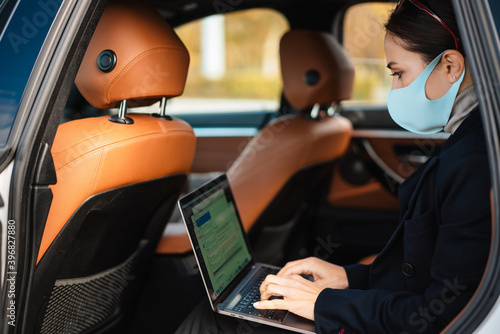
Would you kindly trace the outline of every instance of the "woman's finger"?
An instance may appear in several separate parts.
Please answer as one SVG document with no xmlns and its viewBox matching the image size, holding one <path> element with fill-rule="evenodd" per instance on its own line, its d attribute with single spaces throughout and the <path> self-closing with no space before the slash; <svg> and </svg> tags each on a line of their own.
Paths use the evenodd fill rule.
<svg viewBox="0 0 500 334">
<path fill-rule="evenodd" d="M 293 313 L 308 319 L 314 320 L 314 301 L 292 301 L 278 299 L 262 301 L 254 303 L 254 307 L 257 309 L 277 309 L 286 310 Z"/>
<path fill-rule="evenodd" d="M 288 278 L 278 277 L 274 275 L 268 275 L 261 285 L 260 288 L 261 299 L 265 300 L 272 296 L 272 292 L 278 293 L 277 292 L 276 288 L 277 286 L 282 287 L 290 287 L 290 283 Z M 271 286 L 275 286 L 272 289 Z"/>
<path fill-rule="evenodd" d="M 267 290 L 269 285 L 271 284 L 275 284 L 290 287 L 297 287 L 297 279 L 294 279 L 293 276 L 289 276 L 283 277 L 285 276 L 268 275 L 265 280 L 261 283 L 260 289 L 261 295 Z M 297 275 L 295 276 L 297 276 L 303 279 L 303 278 Z"/>
<path fill-rule="evenodd" d="M 308 299 L 305 294 L 318 294 L 322 290 L 312 282 L 309 281 L 298 275 L 286 277 L 269 276 L 263 283 L 260 290 L 262 300 L 266 300 L 272 296 L 282 296 L 287 299 Z"/>
<path fill-rule="evenodd" d="M 291 302 L 283 299 L 275 299 L 271 300 L 264 300 L 254 303 L 254 307 L 257 309 L 275 309 L 288 310 L 291 306 Z"/>
<path fill-rule="evenodd" d="M 278 272 L 277 276 L 286 276 L 296 274 L 301 275 L 299 274 L 304 274 L 308 275 L 312 274 L 311 260 L 308 258 L 306 259 L 293 261 L 288 263 Z"/>
<path fill-rule="evenodd" d="M 268 300 L 270 297 L 275 296 L 280 296 L 285 298 L 288 299 L 291 297 L 291 293 L 290 288 L 285 286 L 274 284 L 269 284 L 265 292 L 261 293 L 261 300 Z"/>
</svg>

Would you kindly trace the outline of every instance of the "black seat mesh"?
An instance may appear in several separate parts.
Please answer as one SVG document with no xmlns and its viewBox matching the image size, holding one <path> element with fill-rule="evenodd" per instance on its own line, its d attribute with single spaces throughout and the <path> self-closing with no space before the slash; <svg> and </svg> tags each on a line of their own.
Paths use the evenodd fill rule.
<svg viewBox="0 0 500 334">
<path fill-rule="evenodd" d="M 83 278 L 67 279 L 57 280 L 53 288 L 41 329 L 41 334 L 64 333 L 69 334 L 80 333 L 106 321 L 118 313 L 126 287 L 134 278 L 131 274 L 136 253 L 122 264 L 113 268 L 97 274 Z"/>
</svg>

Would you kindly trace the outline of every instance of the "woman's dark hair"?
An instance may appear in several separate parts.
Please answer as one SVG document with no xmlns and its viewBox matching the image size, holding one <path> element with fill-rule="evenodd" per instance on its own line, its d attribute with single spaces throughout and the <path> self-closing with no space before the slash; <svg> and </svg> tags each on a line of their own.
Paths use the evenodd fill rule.
<svg viewBox="0 0 500 334">
<path fill-rule="evenodd" d="M 424 61 L 428 64 L 441 53 L 446 50 L 451 49 L 455 49 L 455 43 L 452 34 L 436 20 L 424 11 L 419 8 L 408 0 L 406 0 L 402 7 L 397 13 L 393 12 L 385 26 L 386 30 L 402 40 L 404 43 L 403 47 L 409 51 L 415 52 L 421 54 Z M 459 40 L 458 43 L 459 52 L 464 53 L 451 0 L 420 0 L 421 3 L 427 7 L 449 26 Z"/>
</svg>

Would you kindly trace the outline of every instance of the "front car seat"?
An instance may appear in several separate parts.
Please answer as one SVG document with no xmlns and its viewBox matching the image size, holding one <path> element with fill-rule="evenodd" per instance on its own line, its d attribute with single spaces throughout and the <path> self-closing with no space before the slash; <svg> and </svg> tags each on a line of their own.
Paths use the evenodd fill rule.
<svg viewBox="0 0 500 334">
<path fill-rule="evenodd" d="M 320 191 L 328 186 L 335 162 L 346 152 L 351 139 L 352 125 L 349 120 L 333 112 L 340 102 L 350 98 L 353 91 L 354 67 L 341 46 L 332 35 L 324 32 L 304 30 L 291 30 L 283 36 L 280 45 L 280 54 L 284 96 L 293 108 L 300 110 L 299 114 L 287 115 L 278 118 L 266 126 L 250 141 L 237 159 L 227 171 L 230 182 L 244 227 L 247 232 L 257 259 L 262 262 L 280 264 L 284 256 L 284 248 L 298 219 L 316 208 L 312 205 L 319 202 L 322 195 Z M 157 250 L 157 254 L 185 254 L 191 251 L 191 245 L 183 224 L 179 223 L 171 223 L 167 228 Z"/>
<path fill-rule="evenodd" d="M 79 90 L 89 103 L 98 108 L 105 109 L 120 106 L 119 116 L 90 118 L 72 121 L 59 126 L 51 150 L 58 182 L 51 187 L 53 199 L 41 242 L 30 298 L 27 323 L 30 332 L 61 333 L 105 332 L 119 324 L 131 307 L 156 246 L 189 173 L 194 155 L 196 140 L 192 129 L 186 122 L 163 115 L 126 114 L 127 105 L 149 105 L 161 99 L 181 95 L 185 85 L 190 55 L 173 30 L 151 6 L 135 1 L 109 1 L 87 50 L 75 81 Z"/>
<path fill-rule="evenodd" d="M 309 209 L 319 202 L 327 189 L 335 161 L 345 153 L 351 139 L 352 125 L 349 120 L 335 113 L 338 103 L 351 97 L 353 89 L 354 67 L 342 48 L 332 35 L 324 32 L 304 30 L 291 30 L 283 36 L 280 45 L 280 54 L 284 96 L 291 106 L 300 111 L 300 114 L 286 115 L 278 118 L 261 130 L 249 143 L 238 158 L 228 170 L 228 176 L 238 207 L 241 218 L 259 262 L 278 263 L 282 260 L 284 248 L 296 222 Z"/>
</svg>

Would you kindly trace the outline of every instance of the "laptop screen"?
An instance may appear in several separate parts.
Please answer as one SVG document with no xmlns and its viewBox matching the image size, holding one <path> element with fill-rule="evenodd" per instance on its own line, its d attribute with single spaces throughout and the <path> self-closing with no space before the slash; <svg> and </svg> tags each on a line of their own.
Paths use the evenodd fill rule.
<svg viewBox="0 0 500 334">
<path fill-rule="evenodd" d="M 246 243 L 244 232 L 242 228 L 233 197 L 226 176 L 222 175 L 211 181 L 180 200 L 180 205 L 190 236 L 195 251 L 212 301 L 216 300 L 224 290 L 235 278 L 251 260 L 251 255 Z"/>
</svg>

